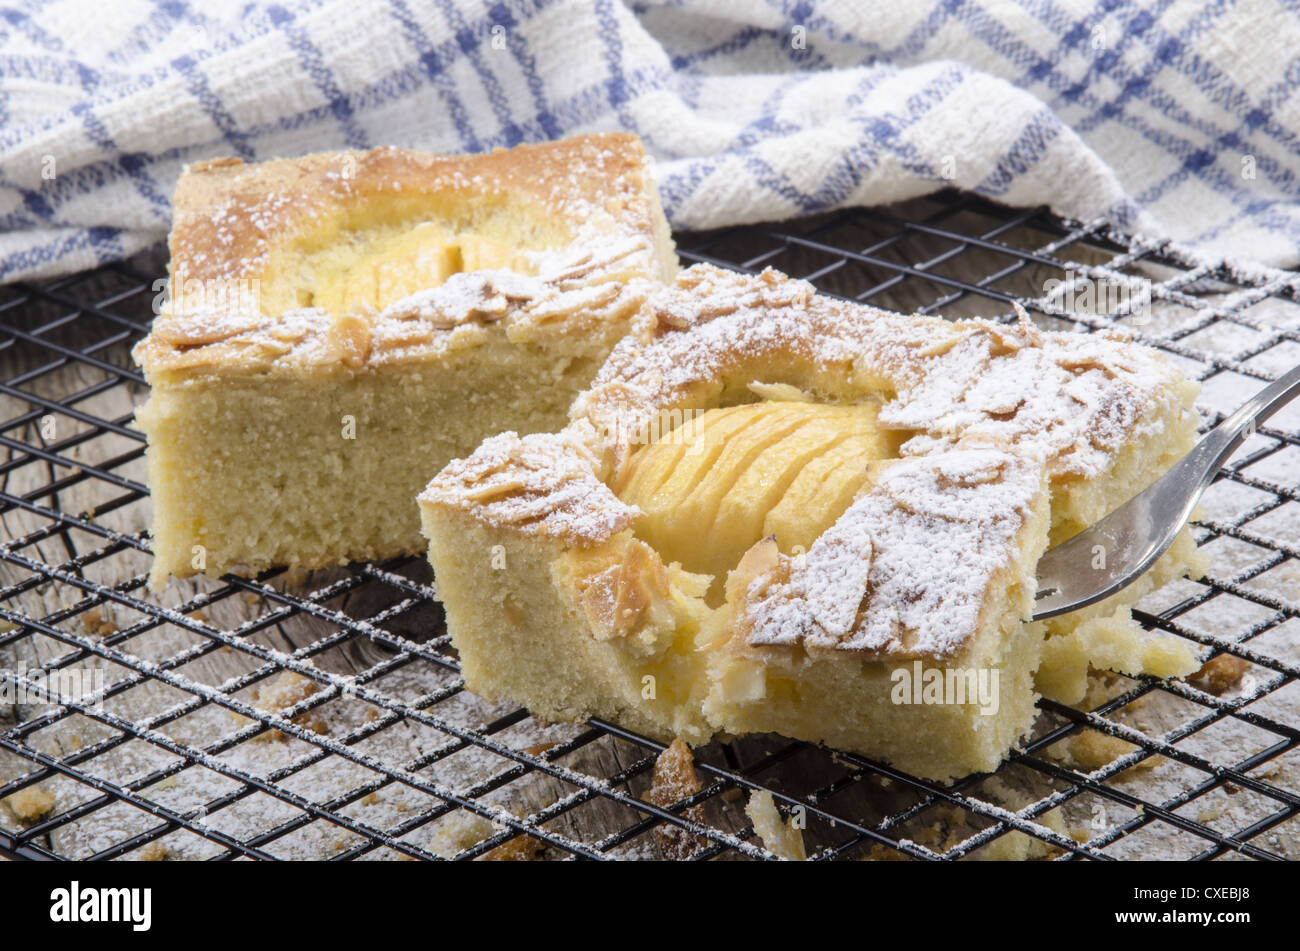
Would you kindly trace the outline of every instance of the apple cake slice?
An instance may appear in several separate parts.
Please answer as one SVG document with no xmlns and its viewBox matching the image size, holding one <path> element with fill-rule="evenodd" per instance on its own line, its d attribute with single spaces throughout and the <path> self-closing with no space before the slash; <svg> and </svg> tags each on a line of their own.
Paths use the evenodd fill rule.
<svg viewBox="0 0 1300 951">
<path fill-rule="evenodd" d="M 564 426 L 569 405 L 628 327 L 648 291 L 677 273 L 676 255 L 640 141 L 632 135 L 595 135 L 481 155 L 439 156 L 388 148 L 362 153 L 332 153 L 247 165 L 233 158 L 190 166 L 178 182 L 171 239 L 171 294 L 149 335 L 134 351 L 152 390 L 137 419 L 147 435 L 155 554 L 151 585 L 200 571 L 250 573 L 278 565 L 316 567 L 422 550 L 415 497 L 431 474 L 499 430 L 546 431 Z"/>
<path fill-rule="evenodd" d="M 810 285 L 770 271 L 750 277 L 700 265 L 651 298 L 558 434 L 495 436 L 438 474 L 419 498 L 431 562 L 468 687 L 490 698 L 521 702 L 546 719 L 603 717 L 655 736 L 701 743 L 716 735 L 773 732 L 855 751 L 940 780 L 995 767 L 1031 727 L 1040 691 L 1068 701 L 1083 688 L 1089 665 L 1172 677 L 1196 670 L 1195 656 L 1180 640 L 1144 633 L 1127 614 L 1138 587 L 1079 614 L 1030 624 L 1036 561 L 1049 545 L 1133 494 L 1166 470 L 1195 441 L 1194 385 L 1159 354 L 1114 335 L 1040 332 L 1023 314 L 1019 325 L 899 315 L 819 296 Z M 1185 536 L 1157 567 L 1156 580 L 1194 569 L 1194 546 Z"/>
</svg>

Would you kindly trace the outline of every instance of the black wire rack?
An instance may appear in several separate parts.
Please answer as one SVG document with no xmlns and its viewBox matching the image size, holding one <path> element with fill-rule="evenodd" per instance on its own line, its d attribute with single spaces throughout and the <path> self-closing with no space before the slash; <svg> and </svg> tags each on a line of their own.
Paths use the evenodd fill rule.
<svg viewBox="0 0 1300 951">
<path fill-rule="evenodd" d="M 1300 415 L 1282 413 L 1248 442 L 1211 487 L 1195 530 L 1213 565 L 1209 578 L 1174 583 L 1141 601 L 1135 616 L 1147 628 L 1193 640 L 1210 663 L 1187 682 L 1105 675 L 1080 709 L 1044 700 L 1035 732 L 998 772 L 942 786 L 858 756 L 774 737 L 746 737 L 696 750 L 699 789 L 671 803 L 649 791 L 660 744 L 608 723 L 540 724 L 524 710 L 495 707 L 464 690 L 427 566 L 419 557 L 306 574 L 289 571 L 173 583 L 160 598 L 145 590 L 149 553 L 143 437 L 131 420 L 146 391 L 128 350 L 147 331 L 165 263 L 160 251 L 69 278 L 0 288 L 0 802 L 0 854 L 12 858 L 657 858 L 671 829 L 693 859 L 770 858 L 744 812 L 748 798 L 763 791 L 801 827 L 809 858 L 1279 859 L 1300 857 L 1300 504 Z M 1166 244 L 1136 241 L 1105 229 L 949 192 L 885 209 L 856 210 L 778 226 L 752 226 L 678 236 L 681 258 L 752 271 L 771 265 L 833 294 L 895 309 L 1011 319 L 1012 301 L 1024 303 L 1043 324 L 1090 331 L 1119 325 L 1168 353 L 1204 386 L 1201 406 L 1207 426 L 1300 357 L 1300 277 L 1292 273 L 1202 262 Z M 1131 291 L 1102 307 L 1070 294 L 1105 286 Z"/>
</svg>

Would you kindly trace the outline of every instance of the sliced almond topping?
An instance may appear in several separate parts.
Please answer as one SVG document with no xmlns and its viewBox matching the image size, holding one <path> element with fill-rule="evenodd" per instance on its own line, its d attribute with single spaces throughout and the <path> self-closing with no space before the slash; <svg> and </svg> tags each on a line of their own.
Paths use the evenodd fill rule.
<svg viewBox="0 0 1300 951">
<path fill-rule="evenodd" d="M 203 346 L 223 341 L 258 328 L 265 319 L 262 315 L 245 313 L 225 314 L 208 313 L 204 314 L 187 314 L 182 317 L 165 317 L 156 321 L 152 333 L 153 337 L 172 347 L 182 348 Z"/>
<path fill-rule="evenodd" d="M 347 366 L 354 368 L 364 365 L 370 355 L 371 347 L 371 335 L 369 325 L 365 318 L 357 315 L 342 315 L 335 318 L 327 334 L 328 343 L 338 360 Z"/>
</svg>

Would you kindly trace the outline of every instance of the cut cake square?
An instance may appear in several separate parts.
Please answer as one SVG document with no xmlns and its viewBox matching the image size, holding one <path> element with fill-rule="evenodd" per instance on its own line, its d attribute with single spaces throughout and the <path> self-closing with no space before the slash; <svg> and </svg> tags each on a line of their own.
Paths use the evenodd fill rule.
<svg viewBox="0 0 1300 951">
<path fill-rule="evenodd" d="M 1071 703 L 1083 696 L 1089 665 L 1161 676 L 1186 675 L 1198 665 L 1185 642 L 1140 630 L 1127 607 L 1158 582 L 1198 568 L 1194 545 L 1186 533 L 1142 583 L 1082 612 L 1031 624 L 1035 563 L 1044 550 L 1143 488 L 1187 451 L 1196 438 L 1195 386 L 1158 353 L 1111 334 L 1050 334 L 1031 325 L 904 316 L 819 296 L 811 286 L 769 270 L 754 278 L 699 264 L 650 300 L 557 434 L 496 436 L 437 475 L 419 498 L 431 564 L 468 687 L 490 698 L 518 702 L 548 720 L 600 717 L 666 740 L 771 732 L 855 751 L 940 780 L 995 768 L 1032 726 L 1040 693 Z"/>
<path fill-rule="evenodd" d="M 148 437 L 148 479 L 153 498 L 154 588 L 170 575 L 252 573 L 277 565 L 316 567 L 413 553 L 423 548 L 414 498 L 432 473 L 498 431 L 542 432 L 564 426 L 571 399 L 587 385 L 649 291 L 678 271 L 673 245 L 640 141 L 633 135 L 594 135 L 480 155 L 440 156 L 395 149 L 321 154 L 247 165 L 233 158 L 190 166 L 177 184 L 169 301 L 135 354 L 152 389 L 136 418 Z"/>
</svg>

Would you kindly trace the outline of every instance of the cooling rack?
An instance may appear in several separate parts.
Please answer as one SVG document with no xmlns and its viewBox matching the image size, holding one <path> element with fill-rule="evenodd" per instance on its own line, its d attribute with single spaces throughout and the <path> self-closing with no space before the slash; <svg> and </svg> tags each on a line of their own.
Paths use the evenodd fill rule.
<svg viewBox="0 0 1300 951">
<path fill-rule="evenodd" d="M 1195 535 L 1214 565 L 1207 579 L 1177 582 L 1145 598 L 1135 616 L 1147 628 L 1193 640 L 1211 663 L 1188 682 L 1106 676 L 1078 709 L 1043 700 L 1035 732 L 998 772 L 942 786 L 860 757 L 775 737 L 749 737 L 695 751 L 699 789 L 672 803 L 648 791 L 660 744 L 608 723 L 547 724 L 464 691 L 427 566 L 419 557 L 321 572 L 175 582 L 159 597 L 144 587 L 150 559 L 142 438 L 131 419 L 146 390 L 128 350 L 147 330 L 166 261 L 156 252 L 54 282 L 0 287 L 0 794 L 0 854 L 11 858 L 144 859 L 193 858 L 657 858 L 673 826 L 694 859 L 771 858 L 744 813 L 749 797 L 764 792 L 801 827 L 810 859 L 1025 857 L 1066 861 L 1136 858 L 1271 859 L 1300 857 L 1300 621 L 1300 413 L 1283 412 L 1247 442 L 1209 490 Z M 1012 319 L 1012 302 L 1022 302 L 1043 325 L 1091 331 L 1120 326 L 1167 353 L 1203 385 L 1200 407 L 1207 426 L 1300 357 L 1300 277 L 1290 273 L 1201 262 L 1174 248 L 1033 210 L 1011 209 L 949 191 L 892 208 L 857 210 L 792 223 L 677 235 L 682 258 L 751 271 L 770 265 L 837 295 L 892 309 Z"/>
</svg>

